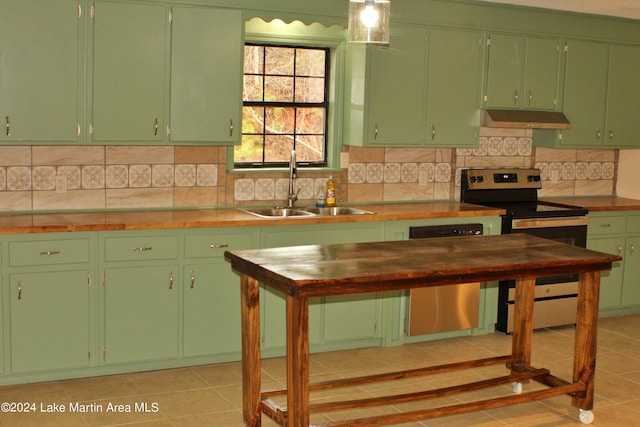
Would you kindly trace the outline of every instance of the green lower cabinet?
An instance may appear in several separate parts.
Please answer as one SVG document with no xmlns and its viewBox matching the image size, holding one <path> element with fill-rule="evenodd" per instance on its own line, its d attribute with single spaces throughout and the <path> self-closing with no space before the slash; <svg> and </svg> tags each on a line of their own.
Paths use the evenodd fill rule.
<svg viewBox="0 0 640 427">
<path fill-rule="evenodd" d="M 626 239 L 624 259 L 625 266 L 624 275 L 624 284 L 622 294 L 622 305 L 625 307 L 640 307 L 640 234 L 631 236 Z"/>
<path fill-rule="evenodd" d="M 599 306 L 600 310 L 615 309 L 620 307 L 622 299 L 623 276 L 624 266 L 622 262 L 616 262 L 611 270 L 601 272 L 601 284 L 600 301 Z M 621 255 L 623 250 L 625 241 L 624 238 L 600 238 L 596 239 L 591 239 L 588 244 L 589 249 L 601 252 L 617 255 Z"/>
<path fill-rule="evenodd" d="M 177 358 L 179 337 L 178 322 L 180 285 L 179 280 L 179 268 L 177 264 L 163 264 L 141 267 L 108 268 L 105 270 L 104 289 L 104 357 L 107 364 L 168 359 Z"/>
<path fill-rule="evenodd" d="M 52 272 L 22 273 L 11 274 L 9 278 L 10 295 L 11 373 L 37 372 L 86 367 L 90 363 L 89 310 L 89 270 L 80 269 L 74 271 Z"/>
<path fill-rule="evenodd" d="M 234 353 L 238 354 L 241 350 L 240 289 L 239 276 L 232 271 L 228 263 L 224 261 L 219 261 L 208 264 L 191 264 L 184 267 L 183 293 L 184 297 L 183 350 L 184 356 L 197 356 Z"/>
<path fill-rule="evenodd" d="M 365 294 L 361 295 L 336 296 L 324 298 L 324 341 L 329 342 L 376 338 L 378 335 L 379 301 L 377 294 Z"/>
</svg>

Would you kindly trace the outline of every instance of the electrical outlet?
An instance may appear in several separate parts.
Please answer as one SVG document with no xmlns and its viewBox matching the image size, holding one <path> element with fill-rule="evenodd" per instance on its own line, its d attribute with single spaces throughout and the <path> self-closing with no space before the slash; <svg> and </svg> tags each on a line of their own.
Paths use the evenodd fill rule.
<svg viewBox="0 0 640 427">
<path fill-rule="evenodd" d="M 67 192 L 67 177 L 63 175 L 59 175 L 61 176 L 56 176 L 56 193 L 62 194 Z"/>
<path fill-rule="evenodd" d="M 345 152 L 341 152 L 340 155 L 340 167 L 343 169 L 345 169 L 349 167 L 349 153 Z"/>
</svg>

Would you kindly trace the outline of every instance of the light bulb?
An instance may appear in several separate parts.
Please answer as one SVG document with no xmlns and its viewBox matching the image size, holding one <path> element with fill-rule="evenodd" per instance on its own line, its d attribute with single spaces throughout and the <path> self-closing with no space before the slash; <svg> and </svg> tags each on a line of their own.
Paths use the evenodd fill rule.
<svg viewBox="0 0 640 427">
<path fill-rule="evenodd" d="M 376 8 L 371 5 L 367 5 L 362 12 L 360 17 L 362 22 L 365 27 L 370 28 L 374 28 L 377 24 L 379 18 L 379 14 Z"/>
</svg>

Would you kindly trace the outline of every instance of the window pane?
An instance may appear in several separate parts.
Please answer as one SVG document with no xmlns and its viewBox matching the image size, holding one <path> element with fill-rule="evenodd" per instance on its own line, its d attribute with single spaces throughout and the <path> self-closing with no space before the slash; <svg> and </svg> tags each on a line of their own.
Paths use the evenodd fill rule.
<svg viewBox="0 0 640 427">
<path fill-rule="evenodd" d="M 294 146 L 292 135 L 267 135 L 265 138 L 265 161 L 270 162 L 285 162 L 289 160 L 291 152 Z"/>
<path fill-rule="evenodd" d="M 324 160 L 324 144 L 325 146 L 324 136 L 320 135 L 316 136 L 310 135 L 304 135 L 298 137 L 296 141 L 296 155 L 297 161 L 308 162 L 320 162 Z"/>
<path fill-rule="evenodd" d="M 262 163 L 263 159 L 262 157 L 263 143 L 263 139 L 262 135 L 243 135 L 241 145 L 235 146 L 234 149 L 234 160 L 237 162 L 258 163 Z"/>
<path fill-rule="evenodd" d="M 264 107 L 243 107 L 243 134 L 264 134 Z"/>
<path fill-rule="evenodd" d="M 265 76 L 265 88 L 264 101 L 269 102 L 292 102 L 293 100 L 294 77 L 281 77 Z"/>
<path fill-rule="evenodd" d="M 243 96 L 243 100 L 248 101 L 263 101 L 263 77 L 261 76 L 246 75 L 244 78 Z"/>
<path fill-rule="evenodd" d="M 315 134 L 322 135 L 325 129 L 324 108 L 298 108 L 296 112 L 296 134 Z"/>
<path fill-rule="evenodd" d="M 300 76 L 304 76 L 325 77 L 325 59 L 326 55 L 324 50 L 312 49 L 297 49 L 296 56 L 296 75 Z"/>
<path fill-rule="evenodd" d="M 272 107 L 266 108 L 266 114 L 265 121 L 266 119 L 265 131 L 266 133 L 275 134 L 294 134 L 294 128 L 295 112 L 294 108 Z"/>
<path fill-rule="evenodd" d="M 294 75 L 294 54 L 295 50 L 294 48 L 274 47 L 265 47 L 265 74 L 270 75 L 285 75 L 290 76 Z"/>
<path fill-rule="evenodd" d="M 304 78 L 298 77 L 296 79 L 295 98 L 295 102 L 310 103 L 321 103 L 325 101 L 325 79 L 321 78 Z"/>
<path fill-rule="evenodd" d="M 255 74 L 262 74 L 263 72 L 264 57 L 263 50 L 264 50 L 262 46 L 256 46 L 246 45 L 244 48 L 244 73 Z"/>
</svg>

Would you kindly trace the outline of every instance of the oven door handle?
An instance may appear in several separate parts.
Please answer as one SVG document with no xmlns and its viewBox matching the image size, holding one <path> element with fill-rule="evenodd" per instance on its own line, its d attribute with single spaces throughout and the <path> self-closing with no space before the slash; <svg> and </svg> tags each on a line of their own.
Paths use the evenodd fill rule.
<svg viewBox="0 0 640 427">
<path fill-rule="evenodd" d="M 589 218 L 586 216 L 579 216 L 575 217 L 564 217 L 542 218 L 516 219 L 512 220 L 512 230 L 521 229 L 540 228 L 559 227 L 584 226 L 589 224 Z"/>
</svg>

